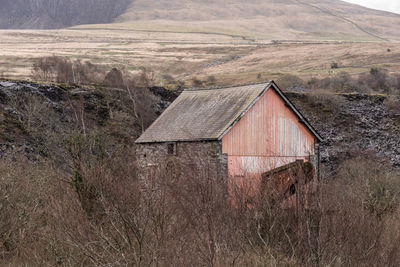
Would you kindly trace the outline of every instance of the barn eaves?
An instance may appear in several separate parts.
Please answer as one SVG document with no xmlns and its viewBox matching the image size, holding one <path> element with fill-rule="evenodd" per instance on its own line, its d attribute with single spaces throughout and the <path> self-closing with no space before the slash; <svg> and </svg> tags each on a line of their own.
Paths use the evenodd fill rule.
<svg viewBox="0 0 400 267">
<path fill-rule="evenodd" d="M 274 82 L 244 85 L 228 87 L 195 89 L 186 89 L 182 93 L 160 116 L 142 135 L 136 142 L 137 143 L 183 142 L 188 141 L 202 141 L 221 140 L 224 135 L 236 124 L 267 90 L 275 90 L 293 112 L 298 116 L 299 120 L 306 126 L 319 142 L 323 140 L 321 137 L 303 116 L 286 97 Z"/>
</svg>

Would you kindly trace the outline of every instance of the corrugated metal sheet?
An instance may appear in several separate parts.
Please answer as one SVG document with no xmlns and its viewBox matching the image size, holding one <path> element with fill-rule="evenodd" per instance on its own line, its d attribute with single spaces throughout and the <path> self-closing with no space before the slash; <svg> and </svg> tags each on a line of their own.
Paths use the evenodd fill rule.
<svg viewBox="0 0 400 267">
<path fill-rule="evenodd" d="M 253 156 L 232 156 L 228 155 L 228 164 L 229 176 L 246 176 L 250 174 L 259 174 L 261 178 L 261 173 L 283 166 L 296 161 L 297 160 L 302 160 L 307 161 L 309 157 L 275 157 L 257 156 L 259 157 Z"/>
<path fill-rule="evenodd" d="M 269 90 L 259 98 L 256 104 L 252 106 L 248 112 L 228 131 L 222 139 L 222 152 L 228 154 L 229 171 L 231 176 L 240 176 L 251 173 L 261 173 L 276 168 L 294 161 L 297 159 L 302 159 L 306 160 L 310 155 L 314 155 L 314 149 L 315 137 L 305 125 L 299 121 L 299 118 L 275 90 Z"/>
<path fill-rule="evenodd" d="M 185 90 L 170 106 L 145 132 L 136 142 L 141 143 L 184 141 L 213 140 L 217 140 L 237 119 L 243 115 L 246 111 L 270 85 L 270 83 L 262 83 L 250 85 L 225 88 Z"/>
</svg>

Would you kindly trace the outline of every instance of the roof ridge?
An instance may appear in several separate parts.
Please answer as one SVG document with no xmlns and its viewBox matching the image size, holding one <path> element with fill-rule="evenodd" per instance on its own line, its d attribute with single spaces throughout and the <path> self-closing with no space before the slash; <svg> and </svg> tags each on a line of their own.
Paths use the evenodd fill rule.
<svg viewBox="0 0 400 267">
<path fill-rule="evenodd" d="M 182 91 L 194 91 L 211 90 L 224 89 L 231 88 L 247 86 L 262 84 L 269 84 L 273 81 L 271 80 L 266 81 L 260 82 L 248 83 L 233 85 L 226 85 L 202 87 L 192 87 L 186 88 Z"/>
</svg>

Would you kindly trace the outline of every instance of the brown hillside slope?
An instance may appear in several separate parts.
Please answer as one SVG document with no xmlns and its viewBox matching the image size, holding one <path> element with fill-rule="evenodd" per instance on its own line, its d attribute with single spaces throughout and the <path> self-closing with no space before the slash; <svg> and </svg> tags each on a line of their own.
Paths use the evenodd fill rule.
<svg viewBox="0 0 400 267">
<path fill-rule="evenodd" d="M 100 23 L 110 23 L 117 17 L 124 12 L 132 0 L 0 0 L 0 29 L 47 29 L 60 28 L 83 24 Z"/>
<path fill-rule="evenodd" d="M 187 25 L 227 28 L 234 28 L 240 30 L 255 32 L 257 37 L 272 39 L 325 39 L 359 41 L 394 40 L 400 40 L 400 15 L 366 8 L 338 0 L 205 0 L 201 1 L 193 0 L 135 0 L 127 11 L 116 20 L 119 22 L 136 21 L 140 20 L 151 21 L 157 20 L 160 24 L 182 25 L 182 20 Z"/>
<path fill-rule="evenodd" d="M 338 0 L 195 0 L 59 0 L 0 0 L 0 28 L 7 29 L 37 29 L 60 28 L 76 25 L 118 22 L 152 22 L 152 29 L 159 29 L 159 26 L 173 26 L 174 30 L 199 29 L 204 32 L 224 32 L 236 33 L 258 39 L 325 40 L 366 41 L 373 41 L 400 40 L 400 15 L 374 10 L 351 4 Z"/>
</svg>

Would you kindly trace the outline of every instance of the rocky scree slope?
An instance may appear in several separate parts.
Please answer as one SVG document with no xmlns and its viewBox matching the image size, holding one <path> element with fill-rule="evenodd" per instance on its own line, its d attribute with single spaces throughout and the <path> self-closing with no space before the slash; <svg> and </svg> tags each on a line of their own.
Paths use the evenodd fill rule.
<svg viewBox="0 0 400 267">
<path fill-rule="evenodd" d="M 291 100 L 308 119 L 321 135 L 323 136 L 324 140 L 321 146 L 321 161 L 328 172 L 334 171 L 340 162 L 353 157 L 364 156 L 373 156 L 382 162 L 389 162 L 398 169 L 400 170 L 400 96 L 367 95 L 363 94 L 321 95 L 303 93 L 287 92 L 286 94 Z"/>
<path fill-rule="evenodd" d="M 0 80 L 0 156 L 4 157 L 17 153 L 21 153 L 32 159 L 39 157 L 46 156 L 63 158 L 65 154 L 65 141 L 69 136 L 96 133 L 107 135 L 107 140 L 116 144 L 127 145 L 132 145 L 141 132 L 141 123 L 135 118 L 131 100 L 125 91 L 118 89 L 98 87 L 63 86 L 46 83 L 38 83 L 23 81 L 12 81 Z M 154 118 L 167 108 L 171 101 L 177 97 L 177 93 L 168 91 L 161 87 L 152 87 L 149 91 Z"/>
</svg>

